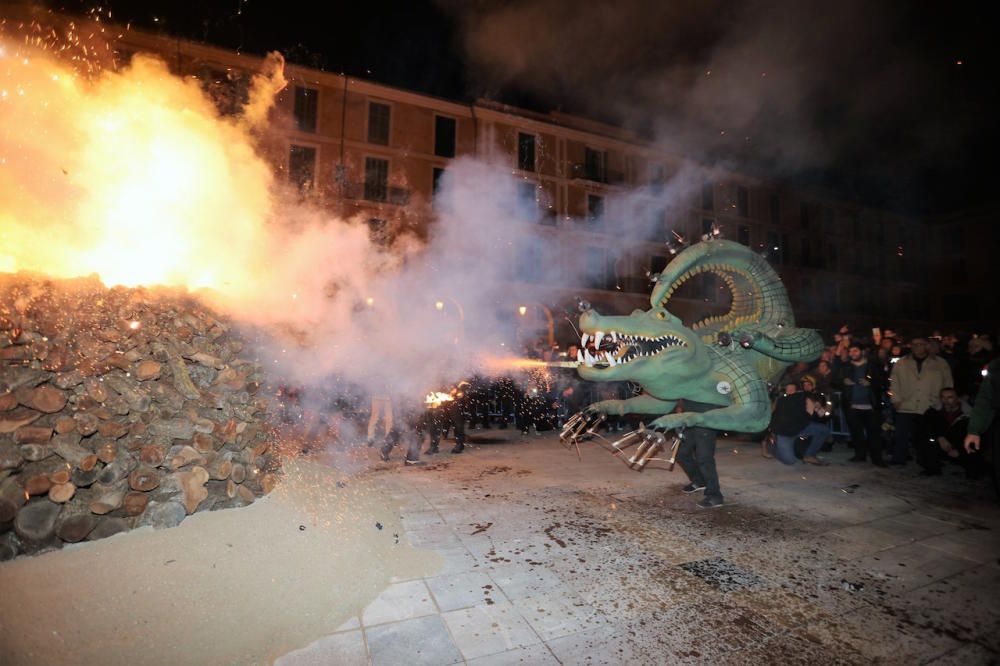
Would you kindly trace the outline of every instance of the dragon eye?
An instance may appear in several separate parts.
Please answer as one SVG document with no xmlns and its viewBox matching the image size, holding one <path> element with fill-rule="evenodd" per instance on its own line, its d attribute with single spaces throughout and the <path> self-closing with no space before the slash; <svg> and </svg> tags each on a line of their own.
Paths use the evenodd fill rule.
<svg viewBox="0 0 1000 666">
<path fill-rule="evenodd" d="M 666 317 L 666 313 L 661 311 L 656 313 L 656 317 L 661 320 L 664 320 Z"/>
</svg>

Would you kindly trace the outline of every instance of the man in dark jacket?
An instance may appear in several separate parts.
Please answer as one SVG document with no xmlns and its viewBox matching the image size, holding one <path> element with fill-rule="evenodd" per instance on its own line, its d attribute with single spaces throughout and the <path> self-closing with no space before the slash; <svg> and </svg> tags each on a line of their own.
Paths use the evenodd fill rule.
<svg viewBox="0 0 1000 666">
<path fill-rule="evenodd" d="M 836 383 L 842 392 L 841 400 L 855 453 L 852 462 L 864 462 L 870 456 L 872 463 L 877 466 L 886 467 L 882 453 L 881 420 L 882 398 L 885 389 L 886 377 L 878 360 L 868 358 L 860 345 L 852 342 L 848 349 L 848 361 L 837 363 Z"/>
<path fill-rule="evenodd" d="M 817 454 L 830 433 L 829 425 L 821 421 L 813 420 L 813 416 L 822 416 L 825 412 L 823 403 L 815 399 L 814 395 L 801 392 L 785 393 L 776 400 L 770 426 L 776 440 L 771 452 L 778 460 L 787 465 L 792 465 L 798 462 L 795 452 L 795 440 L 801 437 L 811 438 L 802 459 L 806 463 L 817 465 L 828 465 L 826 461 L 818 458 Z"/>
<path fill-rule="evenodd" d="M 981 474 L 983 465 L 979 452 L 966 452 L 962 445 L 966 437 L 969 422 L 969 418 L 963 413 L 959 396 L 954 388 L 946 387 L 940 392 L 941 409 L 929 408 L 925 415 L 929 437 L 919 451 L 919 462 L 923 470 L 920 474 L 925 476 L 940 475 L 942 455 L 962 465 L 969 478 L 978 478 Z"/>
</svg>

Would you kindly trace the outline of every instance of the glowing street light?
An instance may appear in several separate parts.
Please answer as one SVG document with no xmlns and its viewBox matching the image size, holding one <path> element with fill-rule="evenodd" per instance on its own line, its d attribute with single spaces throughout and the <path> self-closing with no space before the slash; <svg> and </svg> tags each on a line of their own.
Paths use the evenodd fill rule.
<svg viewBox="0 0 1000 666">
<path fill-rule="evenodd" d="M 518 307 L 518 311 L 521 316 L 525 316 L 527 312 L 527 307 L 523 305 Z"/>
<path fill-rule="evenodd" d="M 369 307 L 373 306 L 374 302 L 374 298 L 372 297 L 367 297 L 366 299 L 366 303 Z"/>
<path fill-rule="evenodd" d="M 443 311 L 444 307 L 444 302 L 439 300 L 435 302 L 435 308 L 439 311 Z"/>
</svg>

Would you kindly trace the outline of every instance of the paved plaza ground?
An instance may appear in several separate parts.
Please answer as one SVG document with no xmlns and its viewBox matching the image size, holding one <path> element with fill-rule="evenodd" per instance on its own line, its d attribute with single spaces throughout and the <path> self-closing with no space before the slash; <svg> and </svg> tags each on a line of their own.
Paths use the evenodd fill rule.
<svg viewBox="0 0 1000 666">
<path fill-rule="evenodd" d="M 523 438 L 515 431 L 476 431 L 466 454 L 428 456 L 421 467 L 403 467 L 400 454 L 383 464 L 371 449 L 360 452 L 371 471 L 363 472 L 399 504 L 405 540 L 440 557 L 441 567 L 430 577 L 395 580 L 379 597 L 335 633 L 277 660 L 281 666 L 342 663 L 421 664 L 809 663 L 973 664 L 1000 660 L 1000 506 L 988 482 L 970 482 L 953 470 L 938 478 L 918 478 L 916 468 L 886 469 L 846 461 L 850 453 L 840 444 L 829 456 L 831 467 L 787 466 L 760 457 L 758 444 L 721 439 L 717 457 L 727 506 L 706 510 L 694 507 L 699 495 L 681 494 L 684 473 L 653 470 L 638 474 L 592 443 L 583 447 L 581 461 L 551 434 Z"/>
</svg>

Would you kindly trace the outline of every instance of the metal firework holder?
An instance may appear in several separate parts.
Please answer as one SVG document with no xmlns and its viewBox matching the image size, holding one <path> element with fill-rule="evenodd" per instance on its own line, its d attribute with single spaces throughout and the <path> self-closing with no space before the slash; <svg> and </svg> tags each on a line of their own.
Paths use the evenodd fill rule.
<svg viewBox="0 0 1000 666">
<path fill-rule="evenodd" d="M 593 436 L 603 448 L 611 452 L 632 470 L 642 472 L 650 462 L 665 462 L 669 471 L 674 469 L 679 446 L 683 438 L 683 429 L 677 429 L 669 442 L 664 434 L 647 428 L 641 423 L 639 428 L 626 434 L 617 440 L 613 441 L 606 438 L 596 430 L 608 417 L 602 413 L 589 415 L 584 412 L 578 412 L 565 423 L 559 438 L 561 443 L 568 448 L 572 445 L 580 458 L 579 441 L 589 436 Z M 656 457 L 661 453 L 668 453 L 669 457 Z M 635 447 L 630 456 L 628 449 Z"/>
</svg>

